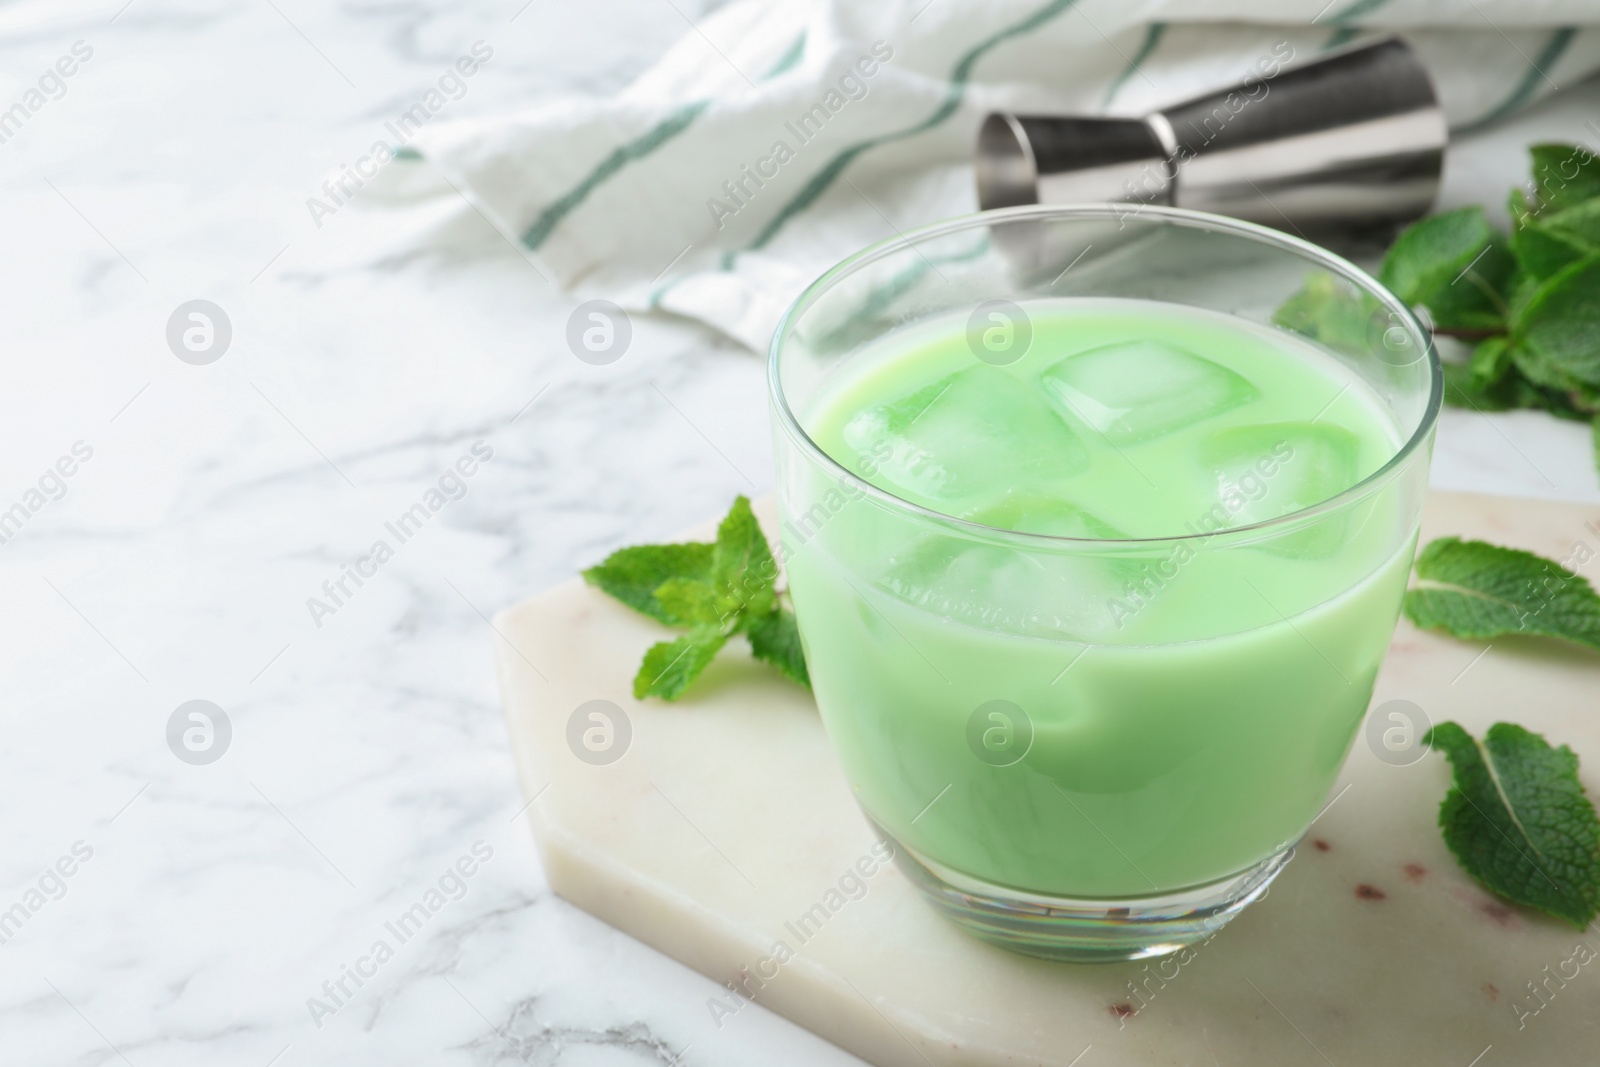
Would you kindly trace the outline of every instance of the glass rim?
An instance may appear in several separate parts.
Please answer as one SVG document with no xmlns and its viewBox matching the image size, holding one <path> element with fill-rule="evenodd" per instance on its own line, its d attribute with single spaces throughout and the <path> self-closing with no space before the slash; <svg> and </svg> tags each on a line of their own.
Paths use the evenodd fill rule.
<svg viewBox="0 0 1600 1067">
<path fill-rule="evenodd" d="M 1265 226 L 1207 212 L 1165 206 L 1106 203 L 1032 205 L 986 210 L 946 219 L 903 232 L 853 253 L 814 279 L 788 307 L 776 326 L 769 347 L 767 373 L 769 398 L 785 433 L 812 459 L 861 494 L 892 510 L 950 525 L 978 536 L 1045 545 L 1146 545 L 1209 540 L 1216 537 L 1299 525 L 1372 495 L 1391 481 L 1434 430 L 1443 400 L 1443 371 L 1431 334 L 1410 310 L 1373 276 L 1342 257 L 1307 240 Z M 780 366 L 784 345 L 800 315 L 840 280 L 894 253 L 913 248 L 923 241 L 1004 221 L 1125 218 L 1150 216 L 1176 225 L 1239 236 L 1291 252 L 1345 279 L 1381 303 L 1420 341 L 1421 357 L 1429 363 L 1429 398 L 1413 432 L 1386 463 L 1358 483 L 1316 504 L 1269 519 L 1215 530 L 1147 537 L 1089 538 L 1026 532 L 991 526 L 923 506 L 872 484 L 832 457 L 811 438 L 790 407 L 782 385 Z"/>
</svg>

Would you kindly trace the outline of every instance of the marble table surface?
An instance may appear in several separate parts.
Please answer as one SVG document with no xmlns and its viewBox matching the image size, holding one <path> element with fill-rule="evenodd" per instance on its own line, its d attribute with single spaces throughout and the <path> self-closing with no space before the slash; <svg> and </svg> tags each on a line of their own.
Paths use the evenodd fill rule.
<svg viewBox="0 0 1600 1067">
<path fill-rule="evenodd" d="M 457 113 L 493 115 L 549 93 L 611 93 L 647 66 L 706 6 L 671 0 L 227 4 L 215 0 L 21 0 L 0 9 L 0 102 L 8 106 L 67 55 L 76 71 L 0 148 L 1 513 L 22 502 L 27 519 L 0 544 L 0 730 L 0 1064 L 672 1064 L 703 1027 L 711 983 L 552 896 L 528 835 L 496 690 L 488 617 L 625 543 L 670 536 L 771 483 L 761 367 L 751 354 L 684 322 L 639 318 L 627 358 L 601 368 L 577 362 L 562 340 L 572 300 L 552 290 L 486 225 L 480 245 L 380 266 L 331 268 L 354 229 L 309 219 L 304 200 L 476 39 L 496 49 Z M 1585 431 L 1532 414 L 1479 417 L 1448 411 L 1441 427 L 1433 477 L 1439 486 L 1600 502 Z M 1600 105 L 1593 83 L 1451 151 L 1444 201 L 1502 203 L 1530 140 L 1581 137 Z M 852 1056 L 758 1008 L 725 1040 L 696 1046 L 683 1063 L 849 1063 Z M 166 337 L 173 312 L 195 298 L 223 307 L 233 334 L 223 357 L 203 367 L 176 359 Z M 448 499 L 397 537 L 386 532 L 433 492 Z"/>
</svg>

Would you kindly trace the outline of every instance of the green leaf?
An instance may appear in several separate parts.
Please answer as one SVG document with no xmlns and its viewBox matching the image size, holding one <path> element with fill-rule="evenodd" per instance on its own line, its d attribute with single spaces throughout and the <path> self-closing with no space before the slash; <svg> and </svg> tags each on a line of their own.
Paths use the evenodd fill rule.
<svg viewBox="0 0 1600 1067">
<path fill-rule="evenodd" d="M 648 650 L 633 684 L 634 697 L 640 699 L 653 694 L 669 701 L 677 699 L 687 687 L 709 664 L 728 639 L 721 628 L 709 625 L 699 625 L 674 641 L 657 643 Z"/>
<path fill-rule="evenodd" d="M 775 604 L 774 586 L 777 568 L 766 539 L 751 509 L 748 499 L 740 495 L 719 527 L 712 566 L 711 581 L 716 588 L 723 616 L 745 612 L 759 616 L 771 612 Z"/>
<path fill-rule="evenodd" d="M 1515 263 L 1506 239 L 1490 226 L 1481 206 L 1470 206 L 1423 219 L 1404 229 L 1384 259 L 1379 279 L 1408 306 L 1425 305 L 1433 317 L 1435 328 L 1442 331 L 1490 331 L 1503 328 L 1507 300 L 1505 296 Z"/>
<path fill-rule="evenodd" d="M 1600 196 L 1600 162 L 1586 147 L 1556 142 L 1533 145 L 1530 149 L 1536 211 L 1562 211 Z"/>
<path fill-rule="evenodd" d="M 1572 421 L 1592 422 L 1600 407 L 1594 390 L 1573 391 L 1564 394 L 1548 390 L 1539 390 L 1547 396 L 1546 404 L 1528 406 L 1541 406 L 1552 415 Z"/>
<path fill-rule="evenodd" d="M 1416 559 L 1416 573 L 1423 584 L 1405 593 L 1404 612 L 1417 627 L 1443 630 L 1456 637 L 1483 639 L 1518 633 L 1555 637 L 1600 650 L 1600 599 L 1586 579 L 1565 570 L 1557 563 L 1531 553 L 1448 536 L 1431 542 Z"/>
<path fill-rule="evenodd" d="M 1535 385 L 1514 370 L 1498 382 L 1486 386 L 1474 377 L 1470 365 L 1447 363 L 1442 366 L 1444 379 L 1444 399 L 1447 404 L 1481 412 L 1496 412 L 1517 409 L 1536 409 L 1566 420 L 1589 422 L 1594 418 L 1595 410 L 1586 395 L 1560 391 Z"/>
<path fill-rule="evenodd" d="M 735 631 L 747 633 L 755 656 L 773 664 L 787 677 L 810 686 L 793 612 L 779 603 L 775 587 L 777 564 L 746 497 L 739 496 L 719 527 L 716 542 L 639 546 L 623 549 L 583 573 L 587 582 L 665 624 L 688 627 L 690 632 L 673 641 L 658 643 L 648 650 L 633 685 L 636 698 L 654 695 L 674 701 L 705 668 Z"/>
<path fill-rule="evenodd" d="M 1456 363 L 1444 363 L 1442 367 L 1444 380 L 1444 402 L 1452 406 L 1483 412 L 1500 412 L 1523 406 L 1517 402 L 1514 389 L 1508 389 L 1500 385 L 1486 386 L 1474 376 L 1469 365 Z"/>
<path fill-rule="evenodd" d="M 1503 336 L 1495 336 L 1484 340 L 1474 348 L 1468 367 L 1472 381 L 1481 388 L 1487 389 L 1502 383 L 1514 369 L 1508 340 Z"/>
<path fill-rule="evenodd" d="M 1565 267 L 1541 283 L 1532 296 L 1515 313 L 1511 326 L 1514 355 L 1520 370 L 1534 383 L 1561 390 L 1574 390 L 1593 395 L 1600 389 L 1600 254 Z"/>
<path fill-rule="evenodd" d="M 1468 364 L 1444 363 L 1443 367 L 1446 403 L 1482 412 L 1501 411 L 1527 407 L 1544 408 L 1545 402 L 1544 393 L 1523 379 L 1516 368 L 1508 340 L 1504 335 L 1497 335 L 1481 341 L 1475 348 Z"/>
<path fill-rule="evenodd" d="M 1555 213 L 1543 218 L 1542 225 L 1565 238 L 1586 248 L 1592 254 L 1600 249 L 1600 206 L 1600 200 L 1593 200 Z"/>
<path fill-rule="evenodd" d="M 1538 385 L 1527 380 L 1520 372 L 1516 364 L 1516 351 L 1503 336 L 1486 339 L 1474 353 L 1469 369 L 1476 380 L 1495 393 L 1506 398 L 1508 407 L 1540 409 L 1563 419 L 1589 422 L 1600 409 L 1600 388 L 1576 384 L 1565 390 Z"/>
<path fill-rule="evenodd" d="M 1597 472 L 1600 472 L 1600 416 L 1597 416 L 1592 419 L 1591 423 L 1592 445 L 1593 457 Z"/>
<path fill-rule="evenodd" d="M 1439 823 L 1447 845 L 1465 871 L 1492 892 L 1584 928 L 1600 910 L 1600 822 L 1577 777 L 1578 759 L 1566 745 L 1553 749 L 1542 737 L 1512 723 L 1495 723 L 1480 743 L 1453 721 L 1434 727 L 1424 740 L 1443 751 L 1453 767 L 1453 783 L 1439 810 Z"/>
<path fill-rule="evenodd" d="M 1286 300 L 1273 314 L 1274 324 L 1322 343 L 1333 350 L 1364 356 L 1371 352 L 1372 323 L 1381 306 L 1332 274 L 1318 272 L 1307 276 L 1301 289 Z"/>
<path fill-rule="evenodd" d="M 1532 201 L 1526 190 L 1520 187 L 1513 187 L 1508 194 L 1507 210 L 1514 227 L 1524 224 L 1530 216 L 1534 215 L 1538 209 L 1537 204 Z"/>
<path fill-rule="evenodd" d="M 1589 423 L 1596 412 L 1596 391 L 1586 387 L 1567 391 L 1563 391 L 1535 385 L 1519 377 L 1517 388 L 1520 395 L 1520 401 L 1517 406 L 1542 410 L 1562 419 Z"/>
<path fill-rule="evenodd" d="M 1508 283 L 1508 324 L 1516 319 L 1539 288 L 1544 279 L 1537 277 L 1519 267 Z"/>
<path fill-rule="evenodd" d="M 678 620 L 696 624 L 719 624 L 721 620 L 714 587 L 708 582 L 695 579 L 675 579 L 663 583 L 654 592 L 655 599 L 669 615 Z"/>
<path fill-rule="evenodd" d="M 1523 408 L 1557 411 L 1564 414 L 1568 408 L 1563 394 L 1536 386 L 1526 380 L 1517 369 L 1508 339 L 1501 334 L 1484 340 L 1475 348 L 1468 364 L 1444 363 L 1443 368 L 1446 403 L 1482 412 L 1501 411 Z"/>
<path fill-rule="evenodd" d="M 1576 236 L 1531 219 L 1517 227 L 1511 238 L 1511 248 L 1523 273 L 1534 282 L 1542 281 L 1569 265 L 1594 254 L 1598 250 Z M 1520 280 L 1511 285 L 1512 292 L 1517 292 L 1521 284 Z M 1519 303 L 1514 297 L 1512 304 Z"/>
<path fill-rule="evenodd" d="M 708 543 L 689 543 L 636 546 L 617 550 L 602 563 L 583 571 L 583 577 L 587 582 L 637 610 L 670 625 L 686 624 L 689 620 L 673 616 L 654 596 L 656 589 L 671 579 L 705 580 L 710 576 L 714 547 Z"/>
<path fill-rule="evenodd" d="M 772 613 L 750 619 L 745 627 L 755 657 L 772 664 L 793 681 L 810 688 L 810 681 L 795 615 L 791 609 L 780 607 Z"/>
</svg>

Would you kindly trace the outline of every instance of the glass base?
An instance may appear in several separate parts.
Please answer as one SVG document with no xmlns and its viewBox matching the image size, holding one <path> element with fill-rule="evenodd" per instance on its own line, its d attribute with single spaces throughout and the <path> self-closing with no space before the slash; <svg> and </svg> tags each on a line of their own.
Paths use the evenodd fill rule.
<svg viewBox="0 0 1600 1067">
<path fill-rule="evenodd" d="M 941 866 L 899 843 L 879 828 L 880 835 L 894 847 L 898 865 L 940 913 L 975 936 L 1011 951 L 1051 960 L 1075 962 L 1118 962 L 1166 955 L 1209 939 L 1249 904 L 1265 895 L 1269 885 L 1295 853 L 1292 844 L 1248 870 L 1217 882 L 1151 897 L 1092 900 L 1054 897 L 986 883 Z"/>
</svg>

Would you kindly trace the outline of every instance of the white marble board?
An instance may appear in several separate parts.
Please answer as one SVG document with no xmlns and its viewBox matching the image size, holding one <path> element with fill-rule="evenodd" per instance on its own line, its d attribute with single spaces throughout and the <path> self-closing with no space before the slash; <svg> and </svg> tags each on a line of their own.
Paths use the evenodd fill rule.
<svg viewBox="0 0 1600 1067">
<path fill-rule="evenodd" d="M 865 895 L 848 902 L 802 942 L 792 921 L 816 904 L 875 843 L 834 761 L 809 695 L 743 655 L 727 652 L 679 704 L 632 700 L 629 685 L 642 651 L 665 631 L 577 580 L 504 612 L 496 621 L 502 688 L 531 823 L 551 886 L 563 897 L 719 982 L 743 982 L 754 999 L 875 1064 L 1288 1065 L 1531 1065 L 1582 1062 L 1600 1036 L 1600 938 L 1503 904 L 1477 887 L 1452 862 L 1434 824 L 1449 772 L 1438 754 L 1401 768 L 1381 762 L 1359 737 L 1330 804 L 1268 896 L 1189 958 L 1124 965 L 1069 966 L 1023 958 L 980 943 L 935 916 L 893 866 L 874 866 Z M 1373 700 L 1410 699 L 1436 721 L 1453 718 L 1476 732 L 1503 718 L 1520 722 L 1587 756 L 1586 782 L 1600 782 L 1600 657 L 1522 638 L 1485 647 L 1416 631 L 1402 620 Z M 1423 537 L 1450 533 L 1491 539 L 1566 559 L 1580 542 L 1600 557 L 1600 507 L 1441 492 L 1429 499 Z M 566 736 L 574 709 L 597 698 L 622 708 L 632 736 L 615 740 L 616 762 L 595 766 L 576 758 Z M 731 995 L 706 998 L 706 1043 L 756 1009 Z M 795 954 L 779 967 L 767 962 L 781 939 Z M 777 974 L 758 988 L 748 977 Z"/>
</svg>

